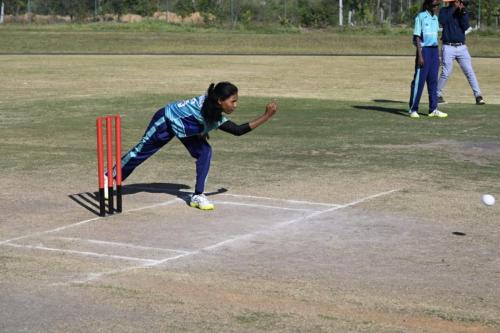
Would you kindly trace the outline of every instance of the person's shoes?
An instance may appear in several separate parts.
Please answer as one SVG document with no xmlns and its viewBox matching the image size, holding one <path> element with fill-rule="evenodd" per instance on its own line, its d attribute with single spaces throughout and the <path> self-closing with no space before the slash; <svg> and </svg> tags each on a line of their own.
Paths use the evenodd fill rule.
<svg viewBox="0 0 500 333">
<path fill-rule="evenodd" d="M 476 105 L 484 105 L 485 103 L 484 98 L 483 100 L 482 96 L 477 96 L 476 99 Z"/>
<path fill-rule="evenodd" d="M 106 174 L 104 176 L 104 197 L 106 200 L 109 199 L 108 182 L 108 178 Z"/>
<path fill-rule="evenodd" d="M 409 112 L 409 116 L 412 118 L 418 118 L 420 117 L 418 113 L 419 112 L 413 111 L 410 110 Z"/>
<path fill-rule="evenodd" d="M 191 207 L 198 208 L 202 210 L 212 210 L 214 209 L 214 205 L 208 200 L 204 194 L 192 194 L 190 200 L 190 205 Z"/>
<path fill-rule="evenodd" d="M 427 116 L 431 117 L 445 118 L 449 115 L 448 114 L 440 111 L 436 109 Z"/>
<path fill-rule="evenodd" d="M 447 104 L 448 102 L 444 100 L 444 98 L 442 96 L 438 96 L 438 104 Z"/>
</svg>

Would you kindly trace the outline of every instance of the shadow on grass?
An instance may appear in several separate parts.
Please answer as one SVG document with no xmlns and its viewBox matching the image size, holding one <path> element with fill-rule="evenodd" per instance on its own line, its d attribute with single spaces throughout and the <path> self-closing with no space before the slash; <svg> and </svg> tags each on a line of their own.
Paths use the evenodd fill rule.
<svg viewBox="0 0 500 333">
<path fill-rule="evenodd" d="M 186 190 L 190 189 L 190 186 L 184 184 L 162 183 L 135 183 L 137 184 L 123 185 L 122 188 L 122 195 L 130 195 L 143 192 L 150 193 L 170 194 L 182 200 L 188 205 L 191 192 Z M 98 192 L 85 192 L 68 195 L 69 198 L 81 206 L 94 214 L 99 216 L 99 197 Z M 216 191 L 203 193 L 207 196 L 223 193 L 229 191 L 225 188 L 221 188 Z M 106 211 L 109 209 L 108 204 L 106 204 Z"/>
<path fill-rule="evenodd" d="M 391 100 L 385 99 L 373 99 L 374 102 L 379 103 L 408 103 L 404 101 Z"/>
<path fill-rule="evenodd" d="M 380 112 L 391 113 L 393 114 L 407 117 L 408 115 L 408 111 L 404 109 L 398 108 L 391 108 L 378 106 L 366 105 L 354 105 L 353 107 L 357 109 L 372 111 L 376 111 Z"/>
</svg>

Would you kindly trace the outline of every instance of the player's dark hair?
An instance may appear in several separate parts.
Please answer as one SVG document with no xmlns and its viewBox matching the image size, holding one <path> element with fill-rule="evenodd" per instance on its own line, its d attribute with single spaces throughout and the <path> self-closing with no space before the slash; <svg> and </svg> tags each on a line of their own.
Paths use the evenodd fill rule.
<svg viewBox="0 0 500 333">
<path fill-rule="evenodd" d="M 433 1 L 435 0 L 424 0 L 423 4 L 422 5 L 421 11 L 423 12 L 428 11 L 432 13 L 433 9 Z"/>
<path fill-rule="evenodd" d="M 223 101 L 234 95 L 238 93 L 238 88 L 230 82 L 220 82 L 216 85 L 213 83 L 211 83 L 207 90 L 207 96 L 202 106 L 201 113 L 205 120 L 209 123 L 217 122 L 222 119 L 222 109 L 219 104 L 219 100 Z"/>
</svg>

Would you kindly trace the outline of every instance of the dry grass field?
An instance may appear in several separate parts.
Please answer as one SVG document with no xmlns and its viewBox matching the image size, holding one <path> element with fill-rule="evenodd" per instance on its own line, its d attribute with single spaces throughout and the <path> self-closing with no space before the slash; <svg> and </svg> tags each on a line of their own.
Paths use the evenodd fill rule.
<svg viewBox="0 0 500 333">
<path fill-rule="evenodd" d="M 0 332 L 460 332 L 500 332 L 499 205 L 484 207 L 478 198 L 486 191 L 500 198 L 500 133 L 497 126 L 500 119 L 500 59 L 474 58 L 474 65 L 488 105 L 476 106 L 463 74 L 457 68 L 446 90 L 448 119 L 410 119 L 405 115 L 412 72 L 412 57 L 190 56 L 66 56 L 1 55 L 0 64 L 1 185 L 0 208 Z M 123 115 L 124 151 L 137 142 L 154 111 L 171 100 L 203 93 L 209 83 L 228 79 L 240 87 L 241 105 L 232 119 L 239 123 L 256 117 L 270 98 L 278 99 L 280 111 L 270 123 L 239 139 L 215 131 L 210 140 L 215 152 L 207 188 L 217 208 L 212 212 L 202 212 L 187 206 L 184 200 L 193 185 L 194 163 L 179 143 L 174 141 L 144 164 L 125 182 L 124 213 L 100 219 L 94 212 L 97 181 L 95 166 L 95 116 L 118 113 Z M 425 93 L 421 112 L 427 111 Z"/>
</svg>

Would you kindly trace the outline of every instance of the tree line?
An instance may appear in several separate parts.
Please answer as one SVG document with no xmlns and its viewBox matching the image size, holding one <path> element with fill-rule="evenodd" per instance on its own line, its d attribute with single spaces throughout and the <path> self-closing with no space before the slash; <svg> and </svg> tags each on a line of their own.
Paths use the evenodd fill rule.
<svg viewBox="0 0 500 333">
<path fill-rule="evenodd" d="M 154 12 L 172 12 L 182 16 L 186 16 L 194 12 L 212 16 L 211 24 L 239 24 L 243 25 L 262 24 L 275 24 L 319 28 L 334 26 L 362 26 L 378 24 L 399 25 L 411 25 L 414 17 L 420 9 L 422 1 L 412 0 L 0 0 L 4 5 L 6 15 L 23 15 L 27 13 L 42 15 L 53 15 L 70 16 L 72 21 L 82 21 L 91 18 L 98 19 L 106 14 L 119 16 L 126 14 L 135 14 L 147 17 L 153 16 Z M 476 22 L 481 18 L 482 25 L 493 26 L 498 18 L 500 10 L 500 0 L 475 0 L 469 2 L 469 10 L 472 22 Z"/>
</svg>

